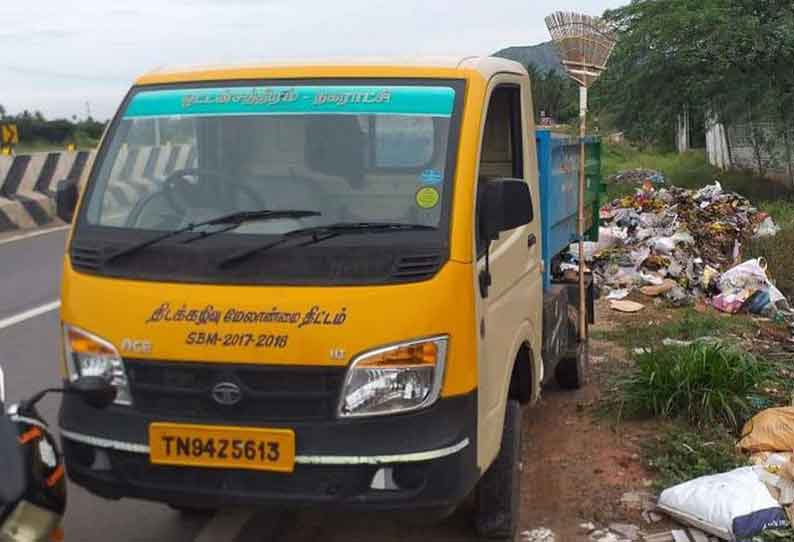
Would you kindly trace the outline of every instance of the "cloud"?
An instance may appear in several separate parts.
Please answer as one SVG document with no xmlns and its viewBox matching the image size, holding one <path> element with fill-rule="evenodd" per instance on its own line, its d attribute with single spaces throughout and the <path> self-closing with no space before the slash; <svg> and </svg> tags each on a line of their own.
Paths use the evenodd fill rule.
<svg viewBox="0 0 794 542">
<path fill-rule="evenodd" d="M 629 0 L 500 0 L 494 3 L 477 0 L 336 0 L 329 2 L 309 0 L 137 0 L 133 3 L 82 0 L 65 8 L 59 0 L 37 0 L 33 2 L 5 2 L 0 37 L 5 56 L 0 61 L 0 101 L 12 112 L 21 108 L 39 109 L 49 116 L 83 114 L 85 101 L 91 102 L 94 113 L 109 118 L 125 90 L 136 76 L 157 66 L 229 63 L 274 58 L 395 55 L 488 54 L 506 46 L 532 44 L 548 40 L 543 18 L 554 10 L 571 9 L 596 14 L 625 3 Z"/>
</svg>

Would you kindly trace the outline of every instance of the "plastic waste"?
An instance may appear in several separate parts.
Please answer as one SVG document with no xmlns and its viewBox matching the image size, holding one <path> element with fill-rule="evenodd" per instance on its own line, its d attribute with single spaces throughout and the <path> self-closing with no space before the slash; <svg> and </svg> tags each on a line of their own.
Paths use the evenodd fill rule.
<svg viewBox="0 0 794 542">
<path fill-rule="evenodd" d="M 712 282 L 719 274 L 718 270 L 710 266 L 706 266 L 703 272 L 701 283 L 704 288 L 709 288 Z"/>
<path fill-rule="evenodd" d="M 671 237 L 658 237 L 653 240 L 653 248 L 656 252 L 664 254 L 671 254 L 674 250 L 676 246 L 675 240 Z"/>
<path fill-rule="evenodd" d="M 611 300 L 620 300 L 624 299 L 628 296 L 630 292 L 626 289 L 617 289 L 611 291 L 606 297 L 606 299 Z"/>
<path fill-rule="evenodd" d="M 774 221 L 771 217 L 767 217 L 759 226 L 753 238 L 774 237 L 781 229 Z"/>
<path fill-rule="evenodd" d="M 753 294 L 747 301 L 745 305 L 748 311 L 754 314 L 760 315 L 765 313 L 771 304 L 769 290 L 765 289 L 760 289 Z"/>
<path fill-rule="evenodd" d="M 663 284 L 665 279 L 660 276 L 655 274 L 645 273 L 640 273 L 640 276 L 644 283 L 651 285 L 658 286 Z"/>
<path fill-rule="evenodd" d="M 688 232 L 686 231 L 679 231 L 672 236 L 672 240 L 676 243 L 687 244 L 687 245 L 694 244 L 695 240 L 693 236 Z"/>
<path fill-rule="evenodd" d="M 705 343 L 712 344 L 721 342 L 720 338 L 714 337 L 710 337 L 701 337 L 694 340 L 688 341 L 679 340 L 670 338 L 663 339 L 662 344 L 669 347 L 675 346 L 678 347 L 688 347 L 694 344 Z"/>
<path fill-rule="evenodd" d="M 720 291 L 725 292 L 730 292 L 739 289 L 752 288 L 754 291 L 768 285 L 768 280 L 766 272 L 767 266 L 766 261 L 762 258 L 757 259 L 749 260 L 734 267 L 722 274 L 719 279 L 718 284 Z"/>
<path fill-rule="evenodd" d="M 706 186 L 695 193 L 694 200 L 713 200 L 722 194 L 723 191 L 721 183 L 719 181 L 715 181 L 713 185 Z"/>
<path fill-rule="evenodd" d="M 712 306 L 722 312 L 733 314 L 740 312 L 748 299 L 752 296 L 754 290 L 746 289 L 744 290 L 738 290 L 732 293 L 722 293 L 716 296 L 712 300 Z"/>
<path fill-rule="evenodd" d="M 677 286 L 666 293 L 665 296 L 666 299 L 675 306 L 680 307 L 688 305 L 691 303 L 691 299 L 685 290 L 681 286 Z"/>
<path fill-rule="evenodd" d="M 786 452 L 794 450 L 794 407 L 773 408 L 762 411 L 745 424 L 737 448 L 743 452 L 750 454 L 762 452 Z"/>
</svg>

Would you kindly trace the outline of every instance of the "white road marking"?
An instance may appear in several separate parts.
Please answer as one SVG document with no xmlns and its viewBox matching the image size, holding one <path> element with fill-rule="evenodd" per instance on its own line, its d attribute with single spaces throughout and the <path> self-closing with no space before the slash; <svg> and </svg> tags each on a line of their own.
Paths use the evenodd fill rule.
<svg viewBox="0 0 794 542">
<path fill-rule="evenodd" d="M 0 320 L 0 330 L 10 327 L 47 313 L 58 309 L 61 305 L 61 301 L 54 301 L 46 304 Z"/>
<path fill-rule="evenodd" d="M 254 510 L 247 508 L 235 508 L 221 510 L 209 521 L 196 538 L 194 542 L 211 542 L 226 541 L 231 542 L 239 535 L 242 529 L 253 516 Z"/>
<path fill-rule="evenodd" d="M 65 225 L 63 226 L 59 226 L 57 227 L 34 231 L 29 233 L 13 236 L 8 238 L 0 239 L 0 245 L 2 245 L 14 242 L 49 234 L 54 232 L 58 232 L 66 230 L 71 226 Z"/>
</svg>

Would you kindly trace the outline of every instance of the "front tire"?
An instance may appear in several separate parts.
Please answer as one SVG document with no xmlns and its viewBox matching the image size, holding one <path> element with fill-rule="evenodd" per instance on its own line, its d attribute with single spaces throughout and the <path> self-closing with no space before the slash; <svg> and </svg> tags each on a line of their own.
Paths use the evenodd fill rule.
<svg viewBox="0 0 794 542">
<path fill-rule="evenodd" d="M 506 410 L 500 451 L 493 463 L 479 482 L 476 490 L 475 526 L 478 536 L 488 540 L 509 542 L 516 540 L 519 524 L 521 494 L 520 489 L 521 471 L 521 433 L 522 411 L 520 403 L 516 400 L 508 400 Z"/>
</svg>

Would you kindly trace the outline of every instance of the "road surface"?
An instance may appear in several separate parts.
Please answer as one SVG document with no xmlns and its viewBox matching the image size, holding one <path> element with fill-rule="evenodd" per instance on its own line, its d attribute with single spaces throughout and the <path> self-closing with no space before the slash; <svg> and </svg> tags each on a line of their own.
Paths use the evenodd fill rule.
<svg viewBox="0 0 794 542">
<path fill-rule="evenodd" d="M 463 541 L 472 540 L 466 512 L 460 513 L 441 525 L 432 528 L 402 525 L 376 515 L 360 516 L 329 515 L 313 511 L 281 513 L 274 511 L 227 510 L 212 517 L 184 516 L 161 505 L 129 500 L 115 502 L 102 500 L 70 484 L 65 525 L 66 542 L 140 542 L 144 541 L 183 542 L 255 542 L 274 541 L 295 542 L 320 540 L 334 542 L 399 540 L 433 541 Z M 31 234 L 0 237 L 0 363 L 5 369 L 9 399 L 14 402 L 44 387 L 58 384 L 61 377 L 58 354 L 60 272 L 66 236 L 65 228 Z M 52 427 L 56 427 L 57 397 L 49 397 L 42 403 L 41 412 Z"/>
</svg>

